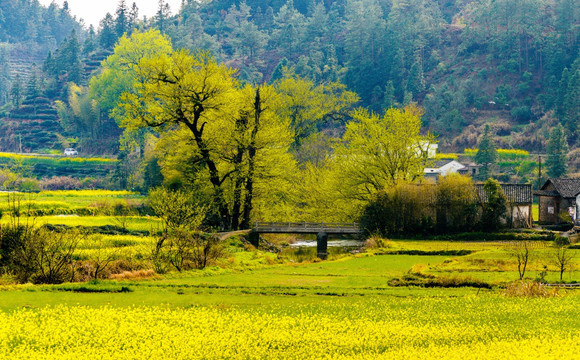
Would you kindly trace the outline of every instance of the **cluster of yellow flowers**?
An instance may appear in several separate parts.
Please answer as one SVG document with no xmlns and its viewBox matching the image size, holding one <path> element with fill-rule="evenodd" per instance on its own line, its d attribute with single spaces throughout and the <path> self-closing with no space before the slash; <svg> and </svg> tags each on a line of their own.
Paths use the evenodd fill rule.
<svg viewBox="0 0 580 360">
<path fill-rule="evenodd" d="M 493 296 L 460 298 L 434 298 L 430 297 L 398 298 L 361 297 L 330 300 L 316 300 L 316 304 L 292 304 L 286 301 L 269 305 L 231 306 L 210 306 L 183 308 L 151 307 L 47 307 L 39 310 L 21 309 L 8 313 L 0 313 L 0 359 L 278 359 L 483 359 L 509 359 L 550 358 L 569 359 L 580 354 L 580 337 L 576 328 L 578 297 L 551 299 L 516 299 Z"/>
<path fill-rule="evenodd" d="M 502 160 L 516 160 L 530 157 L 529 156 L 529 152 L 524 150 L 518 149 L 497 149 L 498 156 Z M 468 156 L 473 157 L 478 153 L 478 149 L 474 148 L 466 148 L 464 151 L 464 155 Z"/>
<path fill-rule="evenodd" d="M 85 162 L 106 163 L 114 163 L 118 161 L 112 158 L 80 157 L 57 157 L 53 156 L 31 155 L 27 155 L 10 153 L 0 152 L 0 158 L 7 158 L 15 160 L 25 160 L 30 159 L 45 160 L 49 160 L 57 162 L 74 162 L 81 163 Z"/>
<path fill-rule="evenodd" d="M 136 195 L 139 193 L 130 191 L 122 190 L 48 190 L 46 191 L 42 191 L 36 195 L 42 197 L 120 197 L 118 198 Z"/>
</svg>

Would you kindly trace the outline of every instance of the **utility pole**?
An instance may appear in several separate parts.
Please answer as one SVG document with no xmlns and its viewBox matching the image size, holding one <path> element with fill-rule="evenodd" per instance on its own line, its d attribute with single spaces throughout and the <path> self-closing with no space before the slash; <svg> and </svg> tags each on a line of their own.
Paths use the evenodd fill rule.
<svg viewBox="0 0 580 360">
<path fill-rule="evenodd" d="M 538 190 L 542 189 L 541 188 L 541 182 L 542 164 L 542 155 L 540 155 L 538 154 L 539 169 L 538 176 Z"/>
<path fill-rule="evenodd" d="M 22 153 L 22 141 L 21 134 L 19 134 L 19 153 Z"/>
</svg>

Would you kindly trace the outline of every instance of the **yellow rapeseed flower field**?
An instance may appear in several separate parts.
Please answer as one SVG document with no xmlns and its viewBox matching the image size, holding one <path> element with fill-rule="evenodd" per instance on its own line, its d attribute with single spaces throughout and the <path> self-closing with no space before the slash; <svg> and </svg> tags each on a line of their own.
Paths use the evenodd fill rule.
<svg viewBox="0 0 580 360">
<path fill-rule="evenodd" d="M 277 304 L 275 298 L 264 297 L 264 304 L 251 306 L 193 306 L 189 308 L 145 307 L 73 307 L 61 306 L 38 309 L 22 309 L 0 314 L 0 359 L 462 359 L 572 359 L 580 353 L 580 336 L 577 330 L 579 296 L 544 299 L 505 298 L 499 295 L 482 296 L 452 298 L 423 297 L 407 298 L 384 297 L 332 299 L 322 298 L 314 304 L 299 303 L 295 306 Z"/>
</svg>

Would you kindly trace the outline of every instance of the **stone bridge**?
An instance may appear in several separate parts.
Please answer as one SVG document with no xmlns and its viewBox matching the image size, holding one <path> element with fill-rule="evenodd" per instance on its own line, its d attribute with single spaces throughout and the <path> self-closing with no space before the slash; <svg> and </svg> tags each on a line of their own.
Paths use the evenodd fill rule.
<svg viewBox="0 0 580 360">
<path fill-rule="evenodd" d="M 319 223 L 297 222 L 256 222 L 250 233 L 250 240 L 255 246 L 259 245 L 259 235 L 269 233 L 305 234 L 317 234 L 317 257 L 324 259 L 327 257 L 327 252 L 328 234 L 349 235 L 359 236 L 362 232 L 359 223 Z"/>
</svg>

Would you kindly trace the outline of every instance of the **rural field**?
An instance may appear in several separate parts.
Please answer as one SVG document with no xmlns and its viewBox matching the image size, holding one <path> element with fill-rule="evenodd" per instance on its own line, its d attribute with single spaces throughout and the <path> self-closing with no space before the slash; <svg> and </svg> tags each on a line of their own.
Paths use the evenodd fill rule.
<svg viewBox="0 0 580 360">
<path fill-rule="evenodd" d="M 0 360 L 27 359 L 519 359 L 580 359 L 580 39 L 580 0 L 322 0 L 140 0 L 128 1 L 2 0 L 0 4 Z"/>
<path fill-rule="evenodd" d="M 515 254 L 518 242 L 513 234 L 495 235 L 493 239 L 437 240 L 374 239 L 356 250 L 330 246 L 329 260 L 318 261 L 314 248 L 296 248 L 287 245 L 295 240 L 288 236 L 271 236 L 266 239 L 281 248 L 281 253 L 253 248 L 241 235 L 222 236 L 222 255 L 202 270 L 156 269 L 150 258 L 161 227 L 160 219 L 138 211 L 146 199 L 130 192 L 81 191 L 77 192 L 42 192 L 20 201 L 30 203 L 29 209 L 42 209 L 47 215 L 21 219 L 56 231 L 60 228 L 79 229 L 83 232 L 74 251 L 74 260 L 86 266 L 96 259 L 110 259 L 106 269 L 95 279 L 49 285 L 19 284 L 7 273 L 0 278 L 0 359 L 142 359 L 254 359 L 273 358 L 296 359 L 384 358 L 391 359 L 470 359 L 493 358 L 522 359 L 570 359 L 580 353 L 578 326 L 580 292 L 575 289 L 540 287 L 531 281 L 538 279 L 548 283 L 559 282 L 559 274 L 552 260 L 555 247 L 551 240 L 526 240 L 531 254 L 523 282 L 515 281 L 520 278 Z M 565 283 L 580 282 L 580 251 L 572 245 L 573 263 L 562 275 Z M 1 224 L 15 220 L 6 210 Z M 121 203 L 135 211 L 124 212 Z"/>
</svg>

